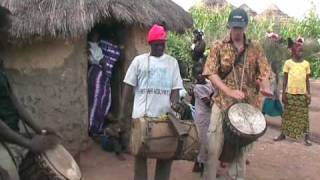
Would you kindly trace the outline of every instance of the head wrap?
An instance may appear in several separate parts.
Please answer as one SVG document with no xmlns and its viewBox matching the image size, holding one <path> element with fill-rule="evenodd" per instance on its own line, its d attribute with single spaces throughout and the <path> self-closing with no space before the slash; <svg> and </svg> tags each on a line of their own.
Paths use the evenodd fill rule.
<svg viewBox="0 0 320 180">
<path fill-rule="evenodd" d="M 273 41 L 277 41 L 281 39 L 280 35 L 276 33 L 272 32 L 267 32 L 266 35 L 266 37 Z"/>
<path fill-rule="evenodd" d="M 302 37 L 298 37 L 294 42 L 291 38 L 288 38 L 288 47 L 291 51 L 292 53 L 296 53 L 298 49 L 304 45 L 304 39 Z"/>
<path fill-rule="evenodd" d="M 149 31 L 147 39 L 148 41 L 148 43 L 150 43 L 154 41 L 166 41 L 167 35 L 167 34 L 163 26 L 161 26 L 156 24 L 154 25 L 153 25 Z"/>
<path fill-rule="evenodd" d="M 295 46 L 303 46 L 304 42 L 304 38 L 300 37 L 298 37 L 295 42 L 294 45 Z"/>
<path fill-rule="evenodd" d="M 304 44 L 304 38 L 300 37 L 299 37 L 294 41 L 290 38 L 288 38 L 288 47 L 289 49 L 293 49 L 297 47 L 305 45 Z"/>
</svg>

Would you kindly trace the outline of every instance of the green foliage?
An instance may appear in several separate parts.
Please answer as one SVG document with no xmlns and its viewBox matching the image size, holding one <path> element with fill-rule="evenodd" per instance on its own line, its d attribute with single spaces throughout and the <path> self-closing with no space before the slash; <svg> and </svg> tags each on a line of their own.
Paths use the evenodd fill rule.
<svg viewBox="0 0 320 180">
<path fill-rule="evenodd" d="M 190 63 L 191 63 L 191 51 L 190 47 L 192 43 L 192 35 L 188 32 L 187 34 L 181 35 L 174 33 L 169 33 L 167 44 L 168 50 L 167 48 L 168 53 L 174 57 L 178 60 L 183 61 Z"/>
<path fill-rule="evenodd" d="M 181 35 L 174 33 L 169 33 L 167 44 L 167 53 L 176 58 L 179 62 L 179 63 L 183 63 L 185 69 L 182 71 L 186 71 L 188 78 L 190 75 L 191 67 L 192 63 L 191 52 L 192 37 L 192 33 L 190 32 L 188 32 L 183 35 Z"/>
<path fill-rule="evenodd" d="M 312 71 L 311 76 L 314 78 L 320 78 L 320 58 L 316 58 L 312 59 L 308 62 L 310 62 L 311 70 Z"/>
<path fill-rule="evenodd" d="M 312 11 L 311 11 L 308 16 L 307 16 L 303 19 L 300 21 L 296 20 L 292 20 L 284 26 L 281 26 L 280 29 L 280 34 L 285 37 L 300 37 L 298 36 L 310 38 L 316 38 L 314 39 L 320 38 L 320 19 L 316 13 Z"/>
<path fill-rule="evenodd" d="M 285 60 L 289 58 L 290 54 L 284 41 L 282 44 L 277 44 L 270 42 L 265 37 L 266 32 L 269 30 L 277 32 L 285 39 L 288 37 L 296 38 L 300 36 L 313 42 L 305 46 L 306 59 L 310 61 L 313 77 L 316 78 L 320 77 L 320 59 L 311 55 L 319 51 L 320 51 L 320 44 L 315 40 L 320 39 L 320 17 L 313 11 L 311 11 L 308 16 L 301 20 L 291 19 L 286 24 L 277 25 L 272 21 L 268 19 L 258 21 L 251 18 L 247 29 L 247 33 L 248 38 L 259 41 L 262 45 L 269 60 L 272 61 L 278 61 L 279 66 Z M 224 38 L 228 35 L 227 20 L 232 7 L 227 7 L 224 9 L 212 9 L 201 6 L 191 8 L 190 12 L 193 18 L 195 28 L 204 30 L 205 38 L 209 49 L 209 47 L 215 40 Z M 170 33 L 168 41 L 168 53 L 189 65 L 189 69 L 192 64 L 191 54 L 192 34 L 192 30 L 190 30 L 182 35 Z"/>
<path fill-rule="evenodd" d="M 203 30 L 206 36 L 206 38 L 207 42 L 211 42 L 217 39 L 223 38 L 223 37 L 227 35 L 226 32 L 228 31 L 227 26 L 227 22 L 230 11 L 231 13 L 231 8 L 229 7 L 226 8 L 222 11 L 216 10 L 218 9 L 213 9 L 201 6 L 200 7 L 196 7 L 192 9 L 191 10 L 191 14 L 194 20 L 194 26 L 198 29 L 199 29 Z"/>
</svg>

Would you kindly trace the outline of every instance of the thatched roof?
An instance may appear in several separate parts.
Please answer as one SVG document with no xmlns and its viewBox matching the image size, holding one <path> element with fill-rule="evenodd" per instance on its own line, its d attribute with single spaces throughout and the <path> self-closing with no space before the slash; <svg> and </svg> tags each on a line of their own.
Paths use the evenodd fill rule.
<svg viewBox="0 0 320 180">
<path fill-rule="evenodd" d="M 28 39 L 34 37 L 43 38 L 47 37 L 56 38 L 76 38 L 82 36 L 89 31 L 97 23 L 112 20 L 123 23 L 127 25 L 150 26 L 154 23 L 165 22 L 168 29 L 180 32 L 192 26 L 192 17 L 179 6 L 170 0 L 0 0 L 0 4 L 8 9 L 13 13 L 11 35 L 18 39 Z"/>
<path fill-rule="evenodd" d="M 211 7 L 219 7 L 217 8 L 221 7 L 224 7 L 230 4 L 225 0 L 203 0 L 205 5 Z"/>
<path fill-rule="evenodd" d="M 187 28 L 189 28 L 193 25 L 193 21 L 191 15 L 178 5 L 172 1 L 170 0 L 148 0 L 151 1 L 151 5 L 157 9 L 166 23 L 166 26 L 170 29 L 172 29 L 178 31 L 182 31 Z"/>
<path fill-rule="evenodd" d="M 276 23 L 277 26 L 290 21 L 291 17 L 286 14 L 280 10 L 277 6 L 273 4 L 274 5 L 269 6 L 267 9 L 257 16 L 256 17 L 257 20 L 261 20 L 262 19 L 267 20 L 271 20 Z"/>
<path fill-rule="evenodd" d="M 283 12 L 274 4 L 271 5 L 264 11 L 259 15 L 269 17 L 271 16 L 274 17 L 282 17 L 284 18 L 289 17 L 288 15 Z"/>
<path fill-rule="evenodd" d="M 250 17 L 253 17 L 257 15 L 257 13 L 253 10 L 246 4 L 242 4 L 242 5 L 238 7 L 241 8 L 247 12 Z"/>
</svg>

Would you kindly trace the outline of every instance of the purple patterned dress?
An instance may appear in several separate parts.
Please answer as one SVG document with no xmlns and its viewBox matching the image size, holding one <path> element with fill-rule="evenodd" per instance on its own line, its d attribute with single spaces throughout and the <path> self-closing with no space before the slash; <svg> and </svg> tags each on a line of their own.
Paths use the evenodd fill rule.
<svg viewBox="0 0 320 180">
<path fill-rule="evenodd" d="M 100 61 L 99 65 L 97 64 L 92 64 L 89 70 L 88 78 L 89 100 L 89 136 L 95 136 L 102 135 L 105 127 L 104 119 L 109 112 L 111 105 L 111 85 L 110 83 L 112 75 L 112 71 L 115 64 L 118 60 L 120 56 L 120 48 L 116 45 L 104 40 L 99 41 L 99 46 L 102 50 L 104 57 Z M 105 69 L 102 68 L 101 64 L 104 64 Z"/>
</svg>

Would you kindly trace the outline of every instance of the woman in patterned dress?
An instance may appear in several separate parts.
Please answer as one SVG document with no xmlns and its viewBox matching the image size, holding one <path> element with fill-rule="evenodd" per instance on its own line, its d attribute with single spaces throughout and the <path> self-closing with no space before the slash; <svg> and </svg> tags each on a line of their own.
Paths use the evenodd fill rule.
<svg viewBox="0 0 320 180">
<path fill-rule="evenodd" d="M 286 61 L 283 69 L 284 75 L 282 100 L 284 104 L 284 111 L 282 119 L 283 119 L 282 123 L 281 132 L 280 136 L 277 137 L 273 140 L 277 141 L 282 140 L 286 138 L 286 136 L 296 139 L 298 139 L 304 136 L 305 145 L 310 146 L 312 145 L 309 138 L 309 116 L 308 107 L 311 103 L 310 88 L 309 77 L 311 73 L 310 66 L 308 62 L 302 58 L 303 46 L 303 38 L 298 38 L 295 42 L 289 41 L 289 48 L 291 48 L 292 54 L 292 58 Z"/>
</svg>

